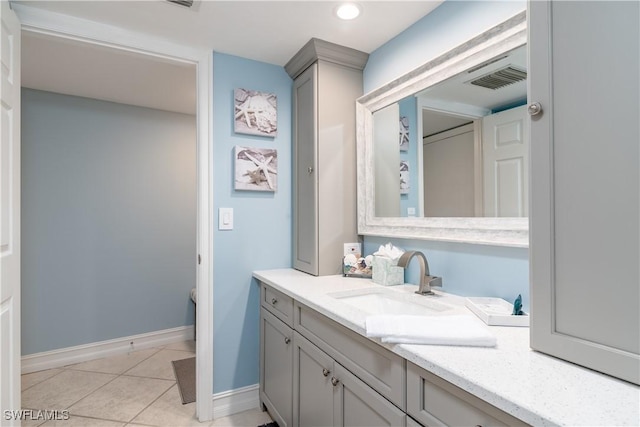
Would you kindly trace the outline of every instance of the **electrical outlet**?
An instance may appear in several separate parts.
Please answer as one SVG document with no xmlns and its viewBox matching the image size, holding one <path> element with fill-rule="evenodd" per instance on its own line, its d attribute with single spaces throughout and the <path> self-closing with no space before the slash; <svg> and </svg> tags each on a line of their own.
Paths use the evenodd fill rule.
<svg viewBox="0 0 640 427">
<path fill-rule="evenodd" d="M 361 247 L 360 243 L 345 243 L 344 246 L 344 251 L 343 255 L 354 254 L 361 254 Z"/>
</svg>

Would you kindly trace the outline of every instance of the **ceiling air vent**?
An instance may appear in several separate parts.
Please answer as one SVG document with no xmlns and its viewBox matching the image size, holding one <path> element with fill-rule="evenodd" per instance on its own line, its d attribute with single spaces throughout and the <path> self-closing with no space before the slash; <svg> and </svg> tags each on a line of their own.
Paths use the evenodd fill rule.
<svg viewBox="0 0 640 427">
<path fill-rule="evenodd" d="M 193 4 L 194 0 L 166 0 L 171 3 L 172 3 L 186 7 L 190 8 Z"/>
<path fill-rule="evenodd" d="M 526 80 L 527 76 L 527 72 L 513 67 L 514 66 L 507 66 L 507 67 L 500 69 L 489 74 L 469 82 L 470 84 L 495 90 L 520 81 Z"/>
</svg>

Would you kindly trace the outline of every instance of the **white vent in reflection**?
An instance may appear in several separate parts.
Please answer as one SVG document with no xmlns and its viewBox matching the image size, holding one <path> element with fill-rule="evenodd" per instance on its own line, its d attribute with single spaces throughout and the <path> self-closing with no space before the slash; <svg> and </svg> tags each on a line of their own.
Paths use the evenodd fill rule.
<svg viewBox="0 0 640 427">
<path fill-rule="evenodd" d="M 520 81 L 526 80 L 527 76 L 527 72 L 513 67 L 514 66 L 508 66 L 498 70 L 469 82 L 470 84 L 494 90 L 501 88 Z"/>
</svg>

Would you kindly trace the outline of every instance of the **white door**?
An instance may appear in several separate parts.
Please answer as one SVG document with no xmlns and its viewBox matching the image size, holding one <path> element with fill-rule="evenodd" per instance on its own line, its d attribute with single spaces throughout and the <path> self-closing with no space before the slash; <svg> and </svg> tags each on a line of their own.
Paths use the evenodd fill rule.
<svg viewBox="0 0 640 427">
<path fill-rule="evenodd" d="M 526 105 L 483 117 L 482 122 L 482 134 L 484 185 L 484 215 L 488 217 L 528 217 L 528 157 L 529 149 L 528 124 L 526 112 Z"/>
<path fill-rule="evenodd" d="M 1 136 L 0 155 L 0 381 L 0 425 L 19 425 L 19 421 L 12 419 L 6 411 L 17 411 L 21 408 L 20 393 L 20 34 L 21 28 L 17 17 L 11 9 L 8 0 L 2 0 L 0 16 L 1 20 L 1 108 L 0 131 Z"/>
</svg>

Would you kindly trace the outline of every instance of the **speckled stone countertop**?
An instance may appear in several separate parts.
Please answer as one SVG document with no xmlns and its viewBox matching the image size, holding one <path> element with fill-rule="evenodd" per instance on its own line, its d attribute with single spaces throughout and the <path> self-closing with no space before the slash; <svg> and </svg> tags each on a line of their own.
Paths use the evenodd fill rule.
<svg viewBox="0 0 640 427">
<path fill-rule="evenodd" d="M 497 336 L 497 346 L 493 348 L 422 345 L 394 345 L 378 343 L 397 354 L 527 423 L 536 426 L 560 425 L 607 426 L 640 425 L 640 387 L 532 350 L 529 346 L 529 328 L 487 326 Z M 361 335 L 365 335 L 365 313 L 329 295 L 335 292 L 377 287 L 371 280 L 338 276 L 315 277 L 292 269 L 254 271 L 254 277 Z M 464 298 L 436 291 L 438 296 L 430 297 L 415 295 L 416 298 L 433 298 L 467 311 Z M 411 285 L 384 287 L 397 292 L 410 294 L 418 287 Z"/>
</svg>

